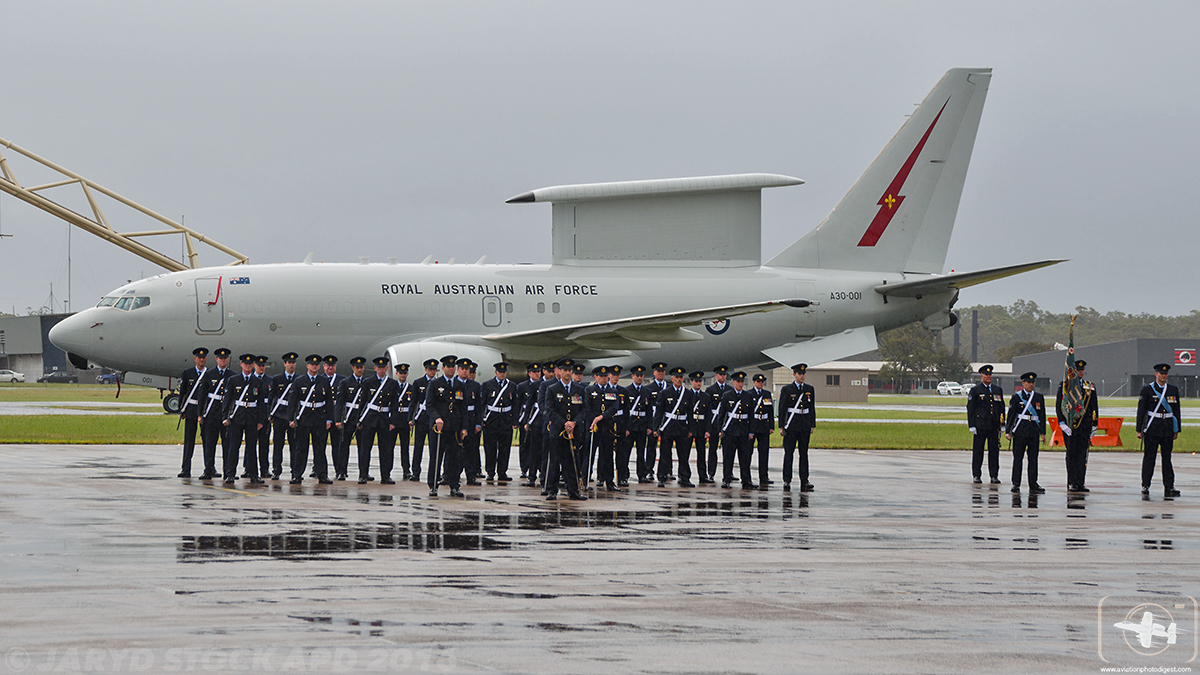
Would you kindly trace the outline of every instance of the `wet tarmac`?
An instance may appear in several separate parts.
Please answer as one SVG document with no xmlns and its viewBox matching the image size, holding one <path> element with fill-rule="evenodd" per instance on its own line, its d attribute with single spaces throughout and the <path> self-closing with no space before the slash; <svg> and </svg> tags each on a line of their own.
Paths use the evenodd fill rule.
<svg viewBox="0 0 1200 675">
<path fill-rule="evenodd" d="M 580 502 L 547 500 L 516 483 L 466 488 L 466 499 L 428 498 L 424 484 L 276 483 L 255 487 L 175 479 L 178 459 L 175 446 L 46 446 L 0 446 L 0 668 L 11 672 L 248 671 L 628 673 L 957 672 L 1095 672 L 1103 666 L 1183 666 L 1198 654 L 1200 580 L 1200 465 L 1194 455 L 1175 456 L 1180 498 L 1164 499 L 1158 482 L 1148 498 L 1139 494 L 1139 454 L 1093 453 L 1088 469 L 1090 494 L 1066 495 L 1062 452 L 1043 452 L 1041 468 L 1046 495 L 1010 494 L 1008 455 L 1002 459 L 1002 485 L 971 485 L 969 452 L 813 451 L 813 494 L 781 491 L 778 448 L 769 492 L 645 486 Z M 1179 629 L 1178 643 L 1140 652 L 1114 624 L 1145 602 L 1171 614 Z"/>
</svg>

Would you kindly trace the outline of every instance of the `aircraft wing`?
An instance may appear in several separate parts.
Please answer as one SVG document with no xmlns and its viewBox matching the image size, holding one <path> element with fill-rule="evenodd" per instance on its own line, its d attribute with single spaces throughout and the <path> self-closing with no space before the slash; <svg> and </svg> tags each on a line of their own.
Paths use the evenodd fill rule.
<svg viewBox="0 0 1200 675">
<path fill-rule="evenodd" d="M 885 296 L 908 297 L 921 297 L 925 295 L 935 295 L 947 292 L 951 289 L 959 289 L 1046 267 L 1063 262 L 1063 259 L 1028 263 L 979 271 L 946 275 L 934 275 L 909 281 L 879 285 L 874 288 L 876 292 Z"/>
<path fill-rule="evenodd" d="M 809 306 L 812 302 L 803 298 L 739 304 L 570 325 L 521 332 L 484 335 L 483 339 L 492 342 L 537 346 L 559 346 L 570 344 L 597 349 L 651 349 L 659 347 L 661 342 L 678 342 L 700 340 L 703 336 L 683 328 L 715 320 L 756 313 L 773 311 L 790 307 L 800 308 Z"/>
</svg>

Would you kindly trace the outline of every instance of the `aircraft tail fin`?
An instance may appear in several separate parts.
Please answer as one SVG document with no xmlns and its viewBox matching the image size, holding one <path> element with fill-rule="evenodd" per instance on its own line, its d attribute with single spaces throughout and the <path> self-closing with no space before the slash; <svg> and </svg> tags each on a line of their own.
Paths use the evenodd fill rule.
<svg viewBox="0 0 1200 675">
<path fill-rule="evenodd" d="M 770 260 L 768 266 L 903 272 L 941 273 L 944 262 L 992 70 L 961 68 L 948 71 L 836 207 L 818 227 Z"/>
</svg>

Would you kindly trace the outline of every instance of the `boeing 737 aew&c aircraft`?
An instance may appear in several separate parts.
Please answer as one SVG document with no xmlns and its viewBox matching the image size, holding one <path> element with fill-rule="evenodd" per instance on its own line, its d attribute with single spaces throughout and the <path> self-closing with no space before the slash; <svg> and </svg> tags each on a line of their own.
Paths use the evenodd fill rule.
<svg viewBox="0 0 1200 675">
<path fill-rule="evenodd" d="M 208 268 L 175 272 L 130 283 L 51 329 L 50 341 L 70 353 L 74 364 L 88 362 L 127 371 L 126 382 L 174 389 L 172 377 L 190 364 L 192 348 L 226 346 L 235 351 L 274 355 L 289 352 L 376 356 L 413 364 L 452 353 L 482 363 L 539 361 L 562 357 L 629 365 L 651 360 L 696 367 L 818 363 L 874 349 L 878 332 L 918 321 L 934 331 L 954 324 L 952 309 L 961 288 L 1054 264 L 1052 260 L 961 274 L 941 275 L 990 78 L 990 69 L 949 70 L 822 224 L 762 265 L 761 261 L 760 190 L 803 183 L 798 179 L 774 174 L 748 174 L 548 187 L 512 197 L 508 203 L 552 202 L 552 263 L 548 265 L 344 264 L 291 263 Z"/>
</svg>

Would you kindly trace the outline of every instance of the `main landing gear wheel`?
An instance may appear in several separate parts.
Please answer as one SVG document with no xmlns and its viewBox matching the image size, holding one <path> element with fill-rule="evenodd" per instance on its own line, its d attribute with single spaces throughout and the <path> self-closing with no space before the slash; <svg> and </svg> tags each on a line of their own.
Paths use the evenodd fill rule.
<svg viewBox="0 0 1200 675">
<path fill-rule="evenodd" d="M 181 396 L 177 393 L 171 393 L 162 400 L 163 409 L 168 413 L 173 414 L 179 414 L 181 406 Z"/>
</svg>

